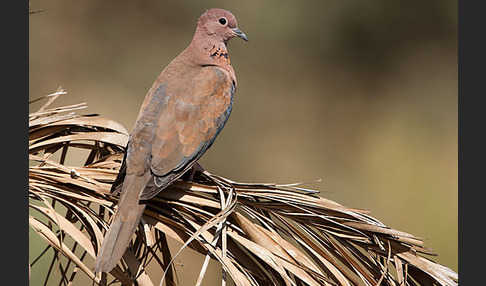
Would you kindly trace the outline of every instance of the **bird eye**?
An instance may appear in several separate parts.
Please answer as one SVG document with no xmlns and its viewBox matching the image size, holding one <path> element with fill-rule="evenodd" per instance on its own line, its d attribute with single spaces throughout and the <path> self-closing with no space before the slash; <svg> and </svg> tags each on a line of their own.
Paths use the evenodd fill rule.
<svg viewBox="0 0 486 286">
<path fill-rule="evenodd" d="M 221 25 L 225 25 L 227 22 L 226 18 L 222 17 L 224 18 L 221 18 L 218 20 Z"/>
</svg>

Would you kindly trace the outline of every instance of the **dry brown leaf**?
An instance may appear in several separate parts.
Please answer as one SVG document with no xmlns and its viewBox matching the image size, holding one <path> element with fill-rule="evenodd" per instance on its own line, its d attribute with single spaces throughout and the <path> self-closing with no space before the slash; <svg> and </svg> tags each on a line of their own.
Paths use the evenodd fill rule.
<svg viewBox="0 0 486 286">
<path fill-rule="evenodd" d="M 350 208 L 316 195 L 318 191 L 307 188 L 301 183 L 280 185 L 272 183 L 246 183 L 236 182 L 204 171 L 194 177 L 194 182 L 177 181 L 148 202 L 140 228 L 133 237 L 133 252 L 128 253 L 110 275 L 124 285 L 131 284 L 129 274 L 138 272 L 137 283 L 151 286 L 151 279 L 144 270 L 150 261 L 155 261 L 166 274 L 168 285 L 175 285 L 172 266 L 167 268 L 182 250 L 172 256 L 165 239 L 166 235 L 186 246 L 217 260 L 236 285 L 341 285 L 348 286 L 377 284 L 393 286 L 414 281 L 420 285 L 436 284 L 456 286 L 458 279 L 457 273 L 425 258 L 432 253 L 423 245 L 423 241 L 411 234 L 389 228 L 364 210 Z M 50 220 L 52 224 L 69 236 L 84 250 L 81 255 L 68 248 L 58 236 L 38 219 L 32 217 L 28 220 L 35 232 L 76 266 L 70 273 L 63 272 L 64 279 L 71 281 L 76 275 L 77 268 L 99 283 L 100 281 L 83 262 L 84 254 L 95 257 L 115 210 L 117 197 L 109 191 L 120 167 L 128 137 L 125 127 L 113 121 L 96 116 L 77 115 L 74 111 L 86 108 L 86 103 L 49 109 L 54 100 L 50 100 L 40 111 L 29 114 L 29 205 Z M 64 160 L 77 147 L 89 150 L 84 166 L 66 166 Z M 60 160 L 51 159 L 60 152 Z M 206 261 L 202 267 L 201 276 L 207 265 Z M 54 99 L 58 95 L 44 97 Z"/>
</svg>

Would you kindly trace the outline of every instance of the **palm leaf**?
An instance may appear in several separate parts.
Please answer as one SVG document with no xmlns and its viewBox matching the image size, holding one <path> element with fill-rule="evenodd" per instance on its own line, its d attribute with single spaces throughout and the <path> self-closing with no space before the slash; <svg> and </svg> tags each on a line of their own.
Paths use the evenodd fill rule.
<svg viewBox="0 0 486 286">
<path fill-rule="evenodd" d="M 127 129 L 114 121 L 95 115 L 79 115 L 75 111 L 88 107 L 84 104 L 53 108 L 49 107 L 57 97 L 67 92 L 60 90 L 39 100 L 48 100 L 41 109 L 29 115 L 29 205 L 31 209 L 30 226 L 47 244 L 46 250 L 29 264 L 34 268 L 40 258 L 50 252 L 54 253 L 50 270 L 46 273 L 45 284 L 53 283 L 54 273 L 58 272 L 59 285 L 68 284 L 83 274 L 96 284 L 105 285 L 115 282 L 125 285 L 154 285 L 161 284 L 147 273 L 148 264 L 159 267 L 166 285 L 175 285 L 177 281 L 172 262 L 181 251 L 171 255 L 167 240 L 167 236 L 206 256 L 196 285 L 203 280 L 209 259 L 214 259 L 221 264 L 223 271 L 223 286 L 229 278 L 238 285 L 458 285 L 458 275 L 448 268 L 430 260 L 431 250 L 427 249 L 420 238 L 388 227 L 365 211 L 348 208 L 336 202 L 317 196 L 318 191 L 304 188 L 303 184 L 282 185 L 263 183 L 259 184 L 235 182 L 206 171 L 197 173 L 192 182 L 177 181 L 148 202 L 143 218 L 129 248 L 116 268 L 109 275 L 93 273 L 94 260 L 100 249 L 101 242 L 116 208 L 117 196 L 109 191 L 120 167 L 128 137 Z M 84 150 L 82 164 L 70 165 L 65 162 L 80 150 Z"/>
</svg>

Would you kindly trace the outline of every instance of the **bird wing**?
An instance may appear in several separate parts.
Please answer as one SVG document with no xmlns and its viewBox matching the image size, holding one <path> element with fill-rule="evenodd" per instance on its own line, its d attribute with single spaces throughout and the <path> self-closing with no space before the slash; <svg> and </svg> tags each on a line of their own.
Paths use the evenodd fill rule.
<svg viewBox="0 0 486 286">
<path fill-rule="evenodd" d="M 230 114 L 235 87 L 229 74 L 223 69 L 213 66 L 209 66 L 201 69 L 187 89 L 182 89 L 183 95 L 168 98 L 167 108 L 159 118 L 157 130 L 152 147 L 151 170 L 155 177 L 155 183 L 159 190 L 164 188 L 185 173 L 205 152 L 212 144 L 226 122 Z M 145 199 L 153 197 L 158 191 L 153 188 L 146 188 L 142 194 L 141 198 Z"/>
<path fill-rule="evenodd" d="M 142 175 L 150 170 L 154 178 L 154 184 L 149 184 L 142 192 L 140 199 L 150 199 L 161 190 L 184 174 L 205 152 L 212 144 L 219 133 L 224 126 L 231 112 L 235 84 L 227 71 L 215 66 L 208 66 L 201 69 L 193 78 L 191 82 L 180 86 L 173 87 L 163 82 L 155 86 L 151 96 L 144 101 L 141 112 L 130 137 L 127 152 L 113 190 L 118 189 L 125 176 L 124 172 L 131 174 Z"/>
</svg>

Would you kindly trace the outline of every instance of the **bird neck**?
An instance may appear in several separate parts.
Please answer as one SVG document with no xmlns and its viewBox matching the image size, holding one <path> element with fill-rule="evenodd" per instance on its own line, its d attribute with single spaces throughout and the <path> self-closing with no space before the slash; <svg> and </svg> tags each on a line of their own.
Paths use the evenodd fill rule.
<svg viewBox="0 0 486 286">
<path fill-rule="evenodd" d="M 188 45 L 187 51 L 190 55 L 189 58 L 193 63 L 201 66 L 212 65 L 218 66 L 225 67 L 230 65 L 230 59 L 226 44 L 225 42 L 219 39 L 212 35 L 209 35 L 204 31 L 197 29 L 193 39 L 189 46 Z"/>
<path fill-rule="evenodd" d="M 174 63 L 168 66 L 179 66 L 179 64 L 183 64 L 195 67 L 214 66 L 220 67 L 228 72 L 231 79 L 236 87 L 236 77 L 235 72 L 230 63 L 230 59 L 226 45 L 224 41 L 215 38 L 214 35 L 210 35 L 205 31 L 201 31 L 197 29 L 193 39 L 189 45 L 175 60 L 178 64 Z M 166 73 L 170 73 L 170 68 Z"/>
</svg>

